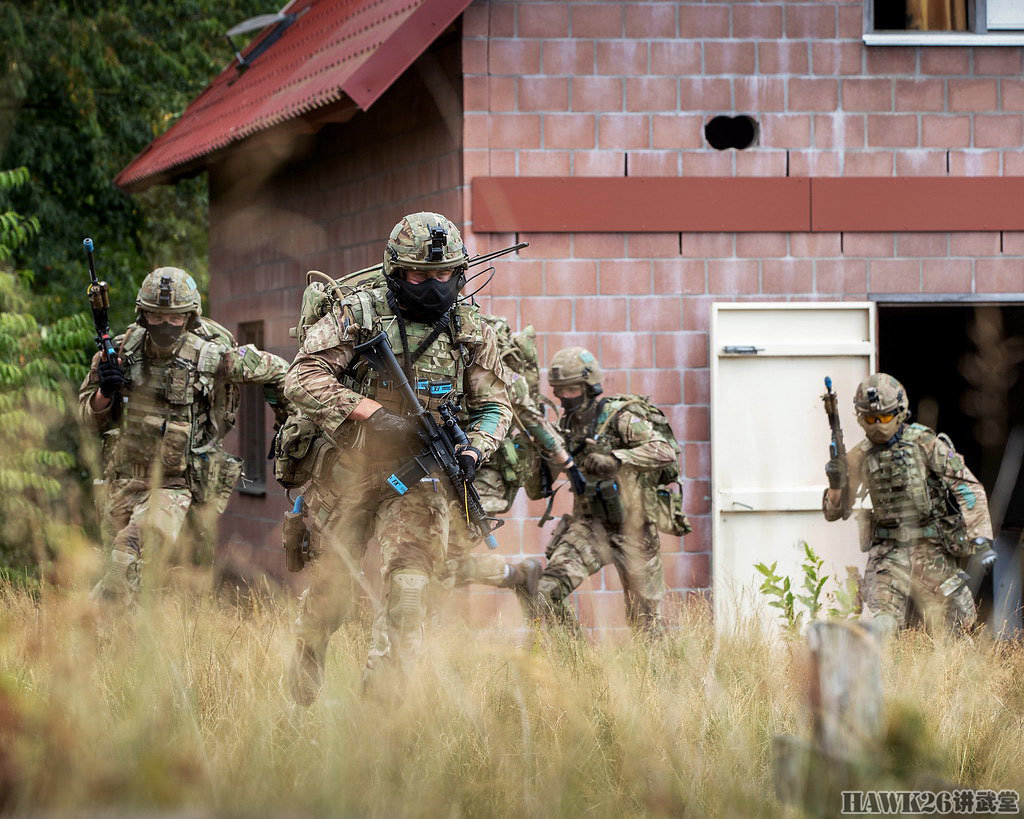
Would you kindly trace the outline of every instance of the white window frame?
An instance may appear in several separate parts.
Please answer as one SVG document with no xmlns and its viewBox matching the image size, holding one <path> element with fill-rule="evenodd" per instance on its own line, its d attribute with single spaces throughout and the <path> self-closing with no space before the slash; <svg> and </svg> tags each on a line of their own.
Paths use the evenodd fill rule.
<svg viewBox="0 0 1024 819">
<path fill-rule="evenodd" d="M 862 40 L 868 46 L 1024 46 L 1024 23 L 1020 30 L 988 30 L 987 25 L 987 0 L 968 0 L 968 32 L 891 30 L 876 31 L 874 27 L 874 10 L 875 0 L 863 0 L 864 18 L 864 32 Z"/>
</svg>

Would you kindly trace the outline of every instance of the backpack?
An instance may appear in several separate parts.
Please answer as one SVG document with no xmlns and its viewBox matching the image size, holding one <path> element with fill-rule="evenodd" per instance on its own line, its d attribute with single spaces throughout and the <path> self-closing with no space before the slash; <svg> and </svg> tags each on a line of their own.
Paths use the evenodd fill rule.
<svg viewBox="0 0 1024 819">
<path fill-rule="evenodd" d="M 337 312 L 338 304 L 344 299 L 358 292 L 383 286 L 385 282 L 380 264 L 334 279 L 320 271 L 312 270 L 307 272 L 306 277 L 307 284 L 302 297 L 298 326 L 289 329 L 289 335 L 297 340 L 301 346 L 309 329 L 330 312 Z"/>
<path fill-rule="evenodd" d="M 682 509 L 682 491 L 678 461 L 681 450 L 667 417 L 662 410 L 655 405 L 647 395 L 619 395 L 605 398 L 600 401 L 589 437 L 598 442 L 621 412 L 627 409 L 649 422 L 658 438 L 671 446 L 675 456 L 672 463 L 657 471 L 640 473 L 639 478 L 645 509 L 660 532 L 677 536 L 683 536 L 691 532 L 692 528 Z"/>
</svg>

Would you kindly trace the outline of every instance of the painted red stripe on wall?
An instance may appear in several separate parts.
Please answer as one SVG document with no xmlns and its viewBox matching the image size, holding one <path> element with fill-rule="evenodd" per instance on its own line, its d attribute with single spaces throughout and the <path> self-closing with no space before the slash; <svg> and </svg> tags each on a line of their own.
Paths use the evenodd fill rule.
<svg viewBox="0 0 1024 819">
<path fill-rule="evenodd" d="M 770 177 L 748 178 L 720 177 L 476 177 L 472 183 L 472 228 L 477 232 L 829 232 L 976 231 L 1024 230 L 1024 177 L 850 177 L 838 178 Z"/>
<path fill-rule="evenodd" d="M 794 178 L 538 177 L 476 177 L 472 183 L 472 224 L 475 232 L 541 231 L 546 232 L 623 232 L 808 231 L 810 227 L 810 179 Z"/>
</svg>

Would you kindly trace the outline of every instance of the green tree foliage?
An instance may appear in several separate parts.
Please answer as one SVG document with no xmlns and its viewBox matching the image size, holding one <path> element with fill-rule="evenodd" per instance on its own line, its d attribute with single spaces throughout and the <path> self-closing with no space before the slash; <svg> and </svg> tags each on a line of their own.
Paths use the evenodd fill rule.
<svg viewBox="0 0 1024 819">
<path fill-rule="evenodd" d="M 9 260 L 33 241 L 39 230 L 39 219 L 22 216 L 8 206 L 7 198 L 29 179 L 25 167 L 8 171 L 0 171 L 0 565 L 21 568 L 35 564 L 42 557 L 58 550 L 69 538 L 69 528 L 78 529 L 65 513 L 67 499 L 74 494 L 80 471 L 77 466 L 72 404 L 75 385 L 83 379 L 87 368 L 92 329 L 90 317 L 83 312 L 42 325 L 31 313 L 41 299 L 32 295 L 32 272 L 12 268 Z"/>
<path fill-rule="evenodd" d="M 44 322 L 76 313 L 83 308 L 85 267 L 81 249 L 82 237 L 94 237 L 102 275 L 111 283 L 112 325 L 115 331 L 130 321 L 135 290 L 146 272 L 165 263 L 187 268 L 203 283 L 206 278 L 206 178 L 196 178 L 129 197 L 111 183 L 118 172 L 155 137 L 166 130 L 200 91 L 232 58 L 223 33 L 236 23 L 255 14 L 277 10 L 262 0 L 133 0 L 119 3 L 94 0 L 24 0 L 0 4 L 0 168 L 28 167 L 32 178 L 13 193 L 13 210 L 37 216 L 40 242 L 18 244 L 14 251 L 14 266 L 35 271 L 34 289 L 46 293 Z"/>
</svg>

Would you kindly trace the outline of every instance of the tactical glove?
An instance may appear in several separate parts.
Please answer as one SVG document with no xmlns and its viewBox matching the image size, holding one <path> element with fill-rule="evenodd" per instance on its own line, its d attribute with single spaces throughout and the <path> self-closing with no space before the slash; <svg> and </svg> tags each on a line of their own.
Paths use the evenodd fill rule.
<svg viewBox="0 0 1024 819">
<path fill-rule="evenodd" d="M 99 381 L 99 390 L 102 395 L 109 399 L 114 397 L 126 384 L 125 373 L 116 360 L 102 359 L 99 363 L 97 370 Z"/>
<path fill-rule="evenodd" d="M 468 483 L 473 483 L 479 462 L 480 452 L 475 447 L 467 446 L 462 449 L 457 456 L 460 468 L 463 472 L 464 480 Z M 475 453 L 476 457 L 472 453 Z"/>
<path fill-rule="evenodd" d="M 619 465 L 618 459 L 612 454 L 593 452 L 585 456 L 583 463 L 583 468 L 586 473 L 599 480 L 603 480 L 611 477 L 617 472 Z"/>
<path fill-rule="evenodd" d="M 831 459 L 826 465 L 825 470 L 830 489 L 841 489 L 847 484 L 847 466 L 844 459 L 837 457 Z"/>
<path fill-rule="evenodd" d="M 396 435 L 411 435 L 417 430 L 414 422 L 405 416 L 394 414 L 382 407 L 372 414 L 365 422 L 376 433 Z"/>
<path fill-rule="evenodd" d="M 974 558 L 986 573 L 991 570 L 997 560 L 997 556 L 995 552 L 992 548 L 992 542 L 989 538 L 977 537 L 973 541 L 976 547 L 976 552 Z"/>
</svg>

